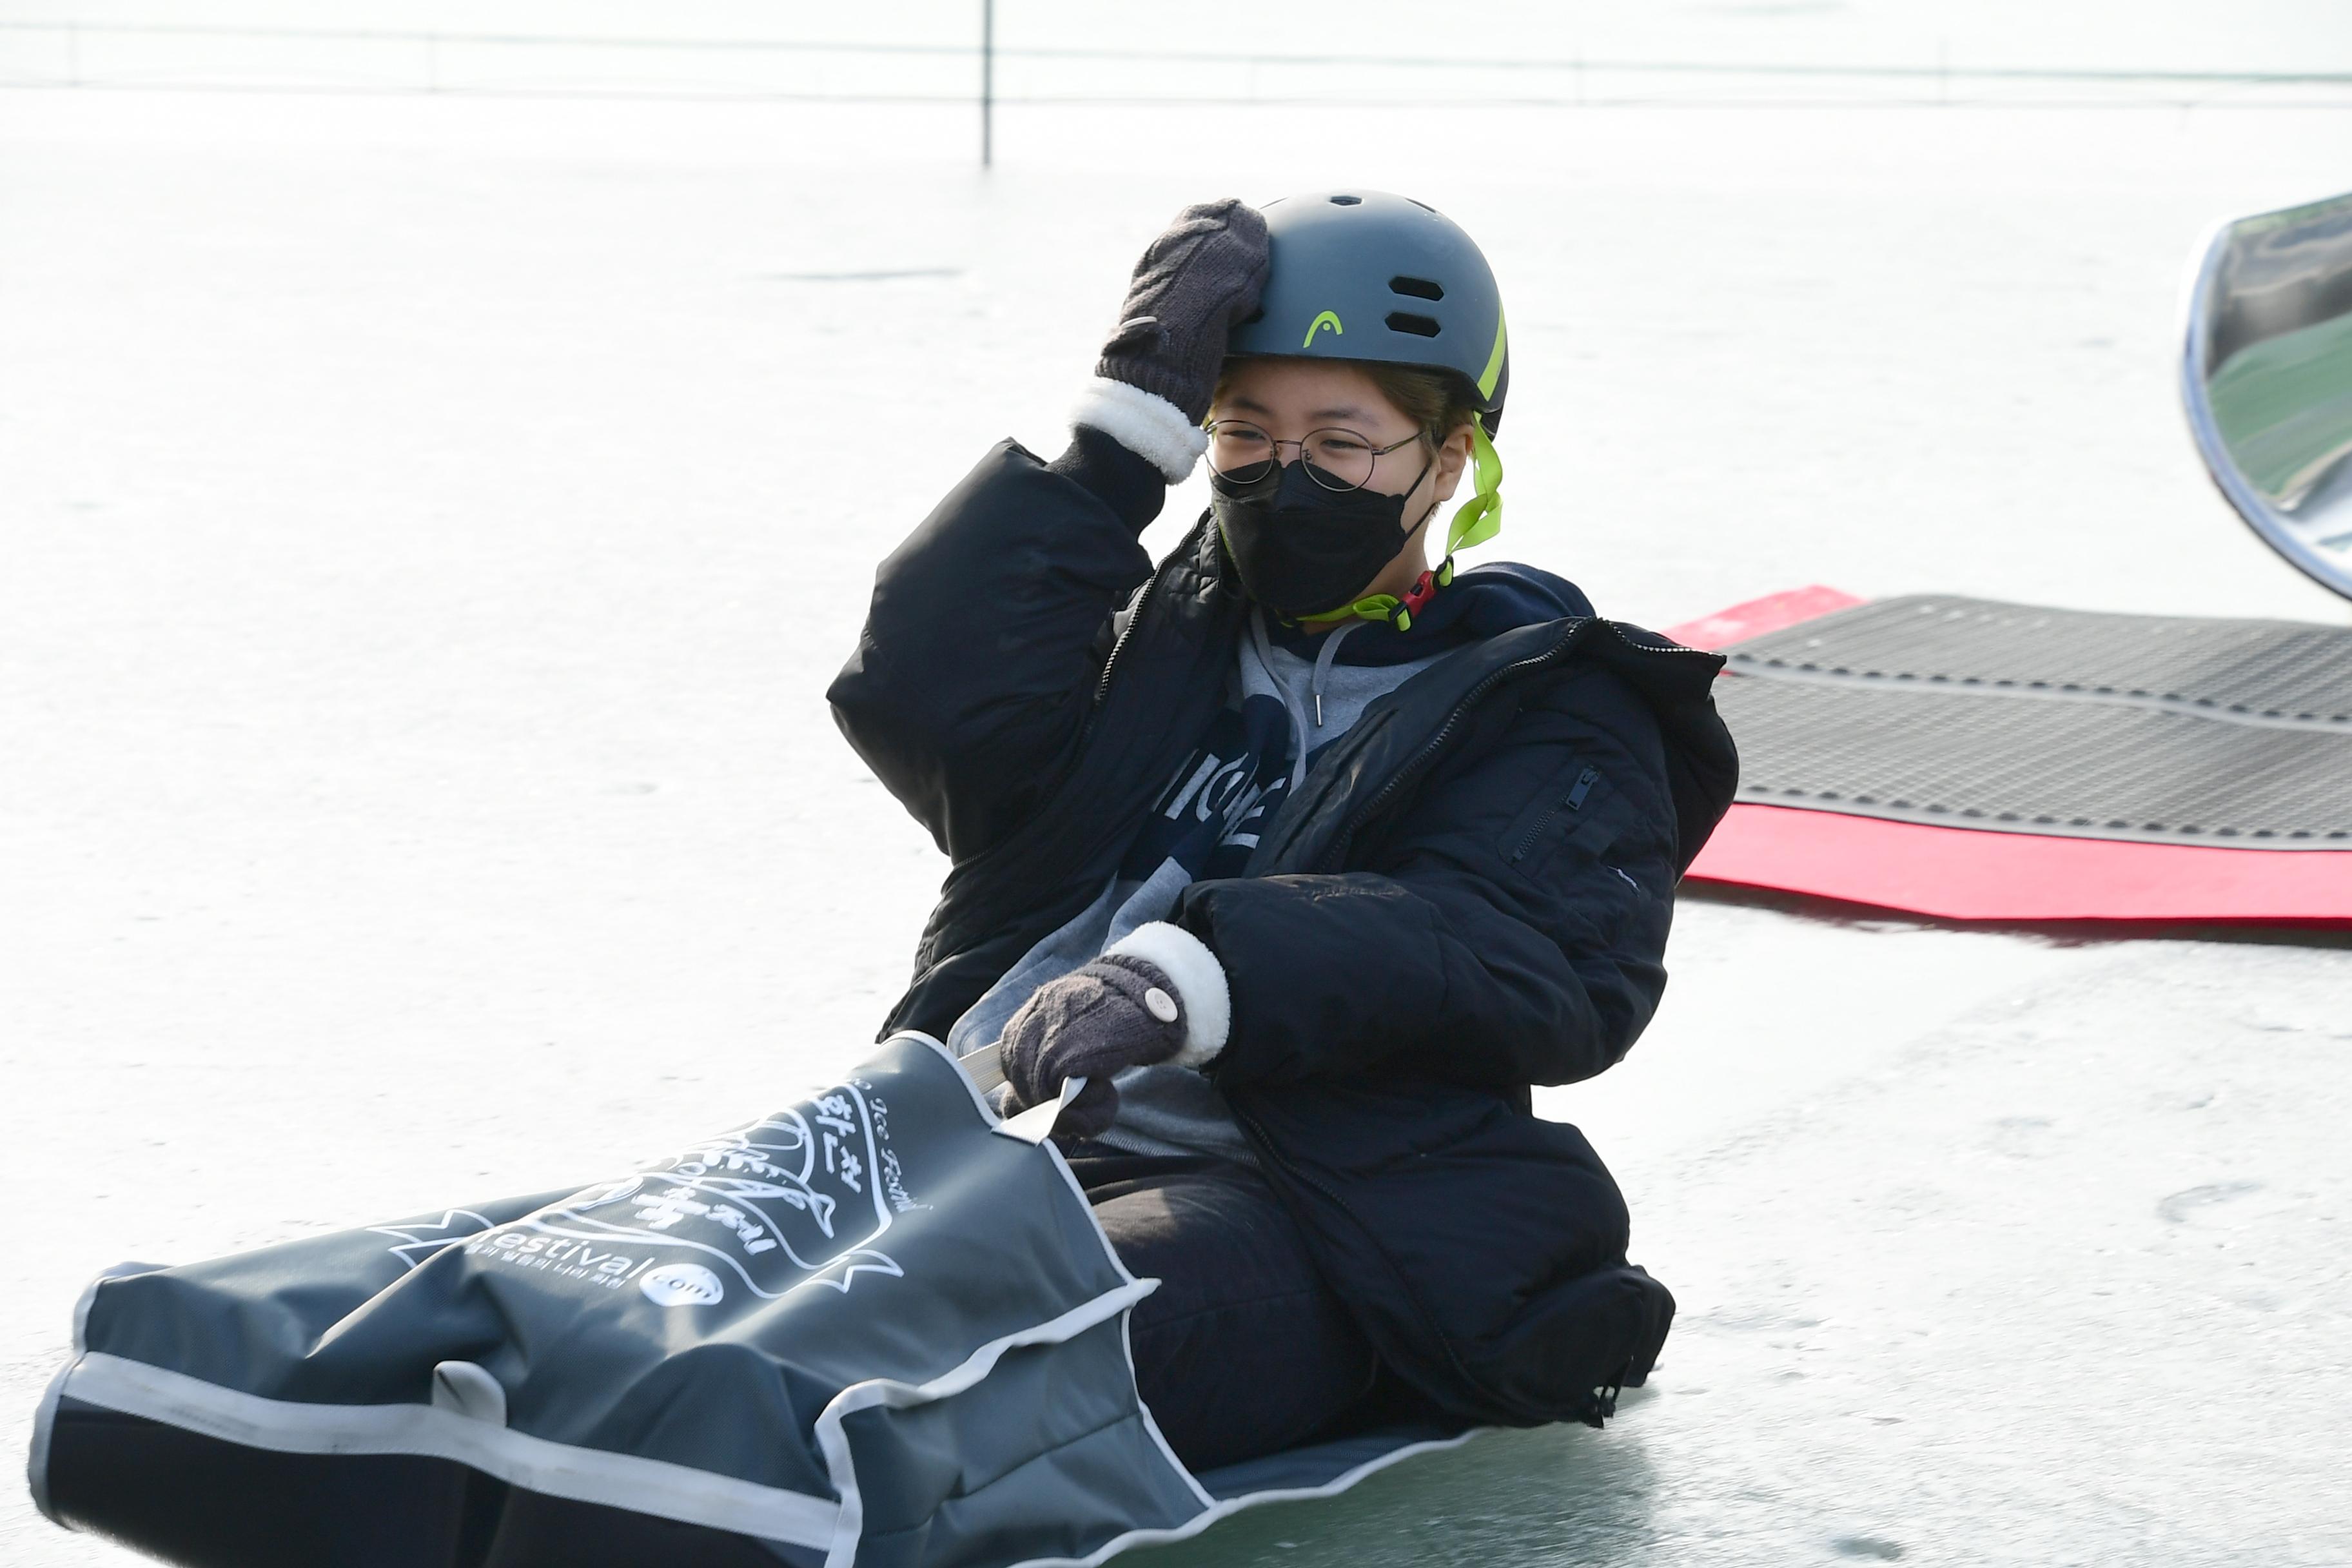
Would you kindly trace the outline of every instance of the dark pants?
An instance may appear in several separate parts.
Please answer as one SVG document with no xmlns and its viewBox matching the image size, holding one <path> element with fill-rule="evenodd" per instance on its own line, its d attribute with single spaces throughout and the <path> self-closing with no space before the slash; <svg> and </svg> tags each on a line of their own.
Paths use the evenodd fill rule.
<svg viewBox="0 0 2352 1568">
<path fill-rule="evenodd" d="M 1115 1251 L 1132 1274 L 1160 1279 L 1160 1289 L 1134 1308 L 1129 1324 L 1140 1395 L 1177 1456 L 1196 1472 L 1254 1458 L 1370 1423 L 1390 1401 L 1375 1352 L 1313 1268 L 1298 1228 L 1255 1169 L 1205 1157 L 1136 1156 L 1089 1142 L 1065 1152 Z"/>
</svg>

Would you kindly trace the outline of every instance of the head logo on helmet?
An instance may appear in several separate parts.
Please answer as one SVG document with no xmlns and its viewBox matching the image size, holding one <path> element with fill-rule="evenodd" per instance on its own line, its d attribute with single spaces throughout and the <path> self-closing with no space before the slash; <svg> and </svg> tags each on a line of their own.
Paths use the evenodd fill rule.
<svg viewBox="0 0 2352 1568">
<path fill-rule="evenodd" d="M 1327 326 L 1336 334 L 1344 334 L 1344 328 L 1338 315 L 1329 310 L 1323 310 L 1313 319 L 1301 347 L 1311 347 L 1317 332 Z"/>
</svg>

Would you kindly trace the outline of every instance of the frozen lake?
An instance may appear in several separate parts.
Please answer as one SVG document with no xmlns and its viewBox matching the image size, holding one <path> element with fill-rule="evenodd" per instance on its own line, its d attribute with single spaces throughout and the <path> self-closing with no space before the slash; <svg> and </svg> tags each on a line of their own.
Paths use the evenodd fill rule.
<svg viewBox="0 0 2352 1568">
<path fill-rule="evenodd" d="M 623 1157 L 763 1110 L 860 1051 L 898 986 L 943 863 L 836 737 L 821 692 L 853 639 L 873 564 L 995 437 L 1051 448 L 1137 249 L 1185 201 L 1357 180 L 1426 196 L 1465 224 L 1495 258 L 1515 327 L 1504 554 L 1563 571 L 1615 616 L 1659 626 L 1803 582 L 2156 612 L 2347 618 L 2235 524 L 2196 464 L 2171 384 L 2179 278 L 2208 222 L 2352 186 L 2352 117 L 2296 108 L 1220 110 L 1033 109 L 1007 114 L 985 175 L 962 109 L 47 91 L 0 94 L 0 1159 L 24 1213 L 0 1309 L 0 1403 L 16 1452 L 86 1278 L 119 1259 L 179 1260 L 610 1172 Z M 1633 1199 L 1635 1252 L 1683 1304 L 1657 1377 L 1610 1428 L 1501 1435 L 1377 1479 L 1341 1502 L 1264 1510 L 1159 1556 L 1195 1563 L 2345 1563 L 2352 1547 L 2341 1476 L 2352 1423 L 2352 948 L 2310 942 L 2094 939 L 1951 930 L 1694 897 L 1681 910 L 1665 1008 L 1623 1067 L 1545 1103 L 1586 1128 Z M 127 1560 L 45 1523 L 15 1488 L 0 1493 L 0 1560 L 30 1568 Z M 1196 485 L 1154 531 L 1164 545 L 1200 507 Z"/>
</svg>

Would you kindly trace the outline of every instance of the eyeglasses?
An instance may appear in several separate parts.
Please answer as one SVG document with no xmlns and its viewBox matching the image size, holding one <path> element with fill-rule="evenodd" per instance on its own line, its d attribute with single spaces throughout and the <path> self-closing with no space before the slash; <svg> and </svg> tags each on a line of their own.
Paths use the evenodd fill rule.
<svg viewBox="0 0 2352 1568">
<path fill-rule="evenodd" d="M 1360 489 L 1371 479 L 1377 458 L 1422 438 L 1419 432 L 1385 446 L 1375 447 L 1360 434 L 1341 428 L 1318 429 L 1297 441 L 1277 440 L 1255 425 L 1233 420 L 1214 420 L 1204 426 L 1211 439 L 1207 454 L 1212 469 L 1218 475 L 1235 483 L 1251 484 L 1268 476 L 1278 462 L 1282 447 L 1297 447 L 1310 479 L 1328 490 L 1345 492 Z"/>
</svg>

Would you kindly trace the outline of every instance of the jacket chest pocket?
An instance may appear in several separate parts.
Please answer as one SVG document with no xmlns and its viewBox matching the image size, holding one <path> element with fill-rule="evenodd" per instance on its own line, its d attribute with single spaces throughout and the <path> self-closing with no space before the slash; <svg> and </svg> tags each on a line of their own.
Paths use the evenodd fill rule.
<svg viewBox="0 0 2352 1568">
<path fill-rule="evenodd" d="M 1574 862 L 1599 858 L 1614 843 L 1623 827 L 1629 805 L 1597 767 L 1577 761 L 1544 787 L 1515 818 L 1500 840 L 1499 848 L 1506 864 L 1522 875 L 1538 879 L 1566 848 Z"/>
</svg>

